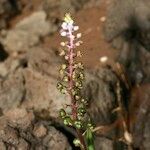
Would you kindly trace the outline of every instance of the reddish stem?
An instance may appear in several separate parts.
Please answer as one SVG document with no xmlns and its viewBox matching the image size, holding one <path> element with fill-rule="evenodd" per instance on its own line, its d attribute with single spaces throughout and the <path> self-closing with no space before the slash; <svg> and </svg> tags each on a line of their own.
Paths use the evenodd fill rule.
<svg viewBox="0 0 150 150">
<path fill-rule="evenodd" d="M 77 107 L 76 100 L 75 100 L 73 95 L 72 93 L 73 87 L 74 89 L 73 73 L 74 69 L 73 66 L 74 60 L 73 62 L 74 56 L 74 37 L 72 33 L 72 29 L 67 30 L 69 31 L 69 41 L 70 39 L 69 43 L 68 52 L 69 60 L 68 58 L 69 68 L 68 72 L 69 74 L 69 85 L 68 92 L 70 96 L 72 104 L 71 106 L 72 108 L 72 112 L 73 120 L 77 120 Z M 86 145 L 84 139 L 82 135 L 82 131 L 78 129 L 76 129 L 78 137 L 81 143 L 82 146 L 83 144 L 83 149 L 81 146 L 81 149 L 86 150 Z"/>
</svg>

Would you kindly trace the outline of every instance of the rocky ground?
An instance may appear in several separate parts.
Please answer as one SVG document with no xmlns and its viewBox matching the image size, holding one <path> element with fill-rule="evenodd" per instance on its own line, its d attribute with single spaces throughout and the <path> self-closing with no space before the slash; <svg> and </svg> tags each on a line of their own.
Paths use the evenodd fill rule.
<svg viewBox="0 0 150 150">
<path fill-rule="evenodd" d="M 107 42 L 104 35 L 104 28 L 107 17 L 107 8 L 111 1 L 109 0 L 30 0 L 30 3 L 26 0 L 1 0 L 0 3 L 0 150 L 60 150 L 65 150 L 78 149 L 73 146 L 72 141 L 74 137 L 74 132 L 63 126 L 58 116 L 58 110 L 67 103 L 66 97 L 60 94 L 56 87 L 58 79 L 58 72 L 59 66 L 63 61 L 58 55 L 60 48 L 60 43 L 62 39 L 59 34 L 60 23 L 65 12 L 70 12 L 78 24 L 83 35 L 82 39 L 84 43 L 81 47 L 83 55 L 82 60 L 85 66 L 86 79 L 83 91 L 83 95 L 89 100 L 90 105 L 88 109 L 91 116 L 96 126 L 105 126 L 102 132 L 96 134 L 95 139 L 96 150 L 123 150 L 131 148 L 138 150 L 150 150 L 150 131 L 149 126 L 150 122 L 149 103 L 150 98 L 149 73 L 149 58 L 149 54 L 143 50 L 143 54 L 140 58 L 142 63 L 139 68 L 144 68 L 145 76 L 141 76 L 140 72 L 136 72 L 136 76 L 133 80 L 134 69 L 131 68 L 131 72 L 126 67 L 118 68 L 116 61 L 122 51 L 113 47 L 112 44 Z M 125 118 L 128 118 L 127 124 L 128 130 L 131 134 L 133 139 L 131 143 L 128 143 L 128 136 L 125 136 L 120 114 L 116 113 L 112 113 L 118 106 L 116 90 L 118 81 L 121 83 L 121 94 Z M 102 59 L 107 56 L 107 60 L 104 64 Z M 121 142 L 121 137 L 126 142 Z M 129 82 L 125 75 L 129 76 Z"/>
</svg>

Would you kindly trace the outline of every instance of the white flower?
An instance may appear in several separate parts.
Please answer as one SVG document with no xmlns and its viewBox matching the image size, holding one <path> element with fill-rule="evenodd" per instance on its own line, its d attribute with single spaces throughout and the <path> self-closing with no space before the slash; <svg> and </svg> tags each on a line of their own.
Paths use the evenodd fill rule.
<svg viewBox="0 0 150 150">
<path fill-rule="evenodd" d="M 80 46 L 80 43 L 78 42 L 74 44 L 77 46 Z"/>
<path fill-rule="evenodd" d="M 74 35 L 70 35 L 70 38 L 74 39 L 76 37 Z"/>
<path fill-rule="evenodd" d="M 61 26 L 64 30 L 67 30 L 67 23 L 65 22 L 63 22 Z"/>
<path fill-rule="evenodd" d="M 63 31 L 59 34 L 61 34 L 61 36 L 66 36 L 67 34 L 67 32 Z"/>
</svg>

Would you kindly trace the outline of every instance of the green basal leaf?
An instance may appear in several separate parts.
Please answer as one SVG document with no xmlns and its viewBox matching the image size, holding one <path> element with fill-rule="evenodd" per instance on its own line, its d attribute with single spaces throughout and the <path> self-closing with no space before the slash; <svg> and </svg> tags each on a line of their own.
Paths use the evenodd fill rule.
<svg viewBox="0 0 150 150">
<path fill-rule="evenodd" d="M 90 128 L 89 127 L 86 131 L 85 135 L 87 144 L 87 150 L 95 150 L 94 143 L 94 137 L 92 132 Z"/>
</svg>

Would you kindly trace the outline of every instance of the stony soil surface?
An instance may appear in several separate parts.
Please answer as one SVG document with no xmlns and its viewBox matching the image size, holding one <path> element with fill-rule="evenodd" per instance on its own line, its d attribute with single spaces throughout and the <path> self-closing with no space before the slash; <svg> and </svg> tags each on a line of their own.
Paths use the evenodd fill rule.
<svg viewBox="0 0 150 150">
<path fill-rule="evenodd" d="M 58 77 L 58 72 L 59 66 L 63 61 L 58 55 L 60 48 L 60 43 L 62 39 L 59 34 L 60 23 L 65 12 L 70 12 L 79 26 L 82 34 L 83 45 L 80 47 L 83 54 L 82 60 L 85 66 L 85 71 L 86 79 L 83 90 L 83 95 L 89 100 L 89 104 L 88 112 L 96 126 L 103 126 L 102 130 L 96 134 L 95 139 L 96 150 L 123 150 L 127 149 L 150 150 L 150 131 L 149 127 L 150 121 L 149 105 L 150 95 L 150 88 L 149 84 L 150 68 L 149 61 L 150 55 L 148 51 L 143 48 L 140 49 L 141 55 L 138 56 L 139 62 L 137 66 L 135 60 L 130 59 L 130 69 L 125 66 L 119 69 L 116 61 L 123 62 L 117 58 L 122 55 L 122 48 L 117 48 L 116 46 L 120 39 L 116 38 L 109 43 L 106 39 L 104 31 L 107 21 L 108 8 L 113 0 L 30 0 L 30 3 L 26 0 L 1 0 L 0 3 L 0 150 L 60 150 L 66 150 L 77 149 L 71 144 L 74 136 L 74 131 L 64 127 L 58 116 L 59 108 L 69 103 L 66 96 L 60 94 L 56 88 Z M 122 119 L 119 113 L 113 111 L 118 107 L 116 90 L 118 81 L 121 83 L 121 94 L 123 107 L 128 129 L 132 136 L 133 140 L 130 144 L 121 141 L 128 140 L 128 135 L 124 134 Z M 104 64 L 101 59 L 107 56 L 107 60 Z M 125 73 L 128 77 L 128 82 Z M 141 67 L 143 72 L 141 73 Z"/>
</svg>

